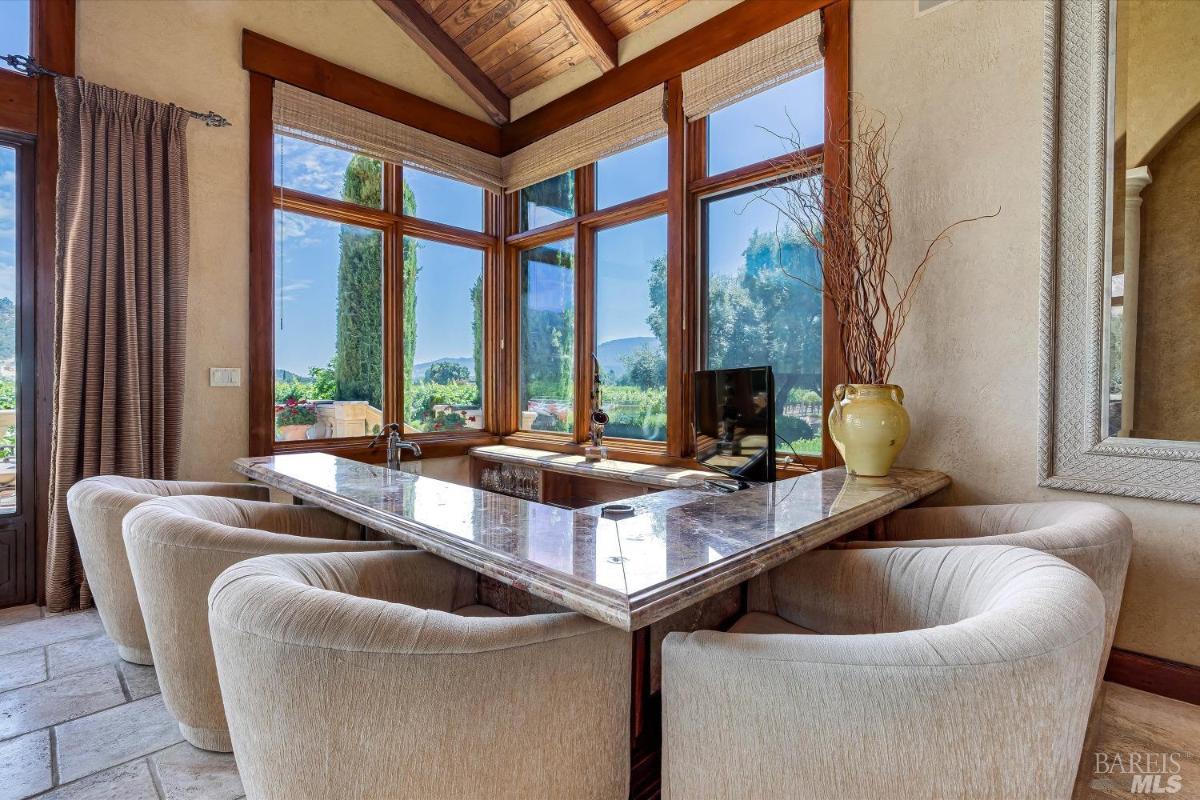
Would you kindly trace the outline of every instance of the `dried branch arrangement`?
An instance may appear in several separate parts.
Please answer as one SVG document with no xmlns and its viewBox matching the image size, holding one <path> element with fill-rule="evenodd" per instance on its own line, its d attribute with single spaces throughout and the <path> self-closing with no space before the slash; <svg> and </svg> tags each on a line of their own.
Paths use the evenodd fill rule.
<svg viewBox="0 0 1200 800">
<path fill-rule="evenodd" d="M 913 299 L 939 242 L 949 242 L 949 232 L 960 225 L 996 216 L 1001 212 L 963 219 L 946 226 L 929 244 L 921 260 L 904 281 L 888 260 L 893 238 L 892 202 L 887 187 L 894 132 L 889 133 L 887 118 L 881 113 L 856 104 L 854 115 L 836 135 L 851 169 L 836 170 L 832 179 L 823 167 L 820 149 L 806 149 L 797 138 L 788 138 L 793 154 L 783 158 L 798 175 L 810 177 L 778 186 L 783 200 L 768 199 L 818 252 L 822 266 L 822 285 L 812 287 L 829 299 L 841 329 L 841 347 L 851 383 L 887 384 L 893 367 L 898 339 L 907 321 Z"/>
</svg>

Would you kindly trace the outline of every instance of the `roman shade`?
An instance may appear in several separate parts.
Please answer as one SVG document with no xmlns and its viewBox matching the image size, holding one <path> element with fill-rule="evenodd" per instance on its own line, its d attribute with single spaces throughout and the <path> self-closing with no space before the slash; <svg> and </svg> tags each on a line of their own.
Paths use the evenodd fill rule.
<svg viewBox="0 0 1200 800">
<path fill-rule="evenodd" d="M 275 82 L 273 96 L 273 122 L 276 131 L 291 137 L 366 155 L 385 161 L 408 165 L 483 187 L 496 193 L 504 189 L 500 158 L 418 129 L 298 88 L 282 82 Z"/>
<path fill-rule="evenodd" d="M 664 110 L 664 87 L 659 85 L 541 139 L 503 158 L 504 188 L 512 192 L 663 136 L 667 131 Z"/>
<path fill-rule="evenodd" d="M 813 12 L 683 73 L 682 78 L 685 116 L 690 120 L 698 119 L 748 97 L 816 70 L 822 66 L 822 23 L 818 12 Z"/>
</svg>

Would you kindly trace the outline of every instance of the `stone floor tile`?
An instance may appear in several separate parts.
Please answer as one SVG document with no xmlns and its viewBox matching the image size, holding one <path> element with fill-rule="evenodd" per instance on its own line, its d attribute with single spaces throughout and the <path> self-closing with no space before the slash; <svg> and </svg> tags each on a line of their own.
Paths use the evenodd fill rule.
<svg viewBox="0 0 1200 800">
<path fill-rule="evenodd" d="M 108 664 L 116 664 L 121 661 L 115 644 L 102 631 L 94 635 L 50 644 L 46 649 L 47 653 L 50 677 L 54 678 Z"/>
<path fill-rule="evenodd" d="M 32 620 L 37 620 L 42 618 L 42 612 L 40 606 L 30 604 L 0 609 L 0 626 L 4 626 L 20 622 L 24 622 Z"/>
<path fill-rule="evenodd" d="M 0 693 L 0 740 L 110 708 L 126 701 L 114 667 L 108 666 Z"/>
<path fill-rule="evenodd" d="M 51 792 L 41 796 L 38 800 L 158 800 L 158 794 L 155 788 L 149 767 L 145 759 L 114 767 L 62 786 Z"/>
<path fill-rule="evenodd" d="M 235 800 L 243 795 L 243 789 L 233 755 L 204 751 L 184 742 L 151 756 L 151 760 L 157 772 L 165 800 Z"/>
<path fill-rule="evenodd" d="M 156 695 L 68 722 L 56 728 L 58 766 L 61 781 L 66 782 L 132 759 L 149 754 L 182 741 L 177 723 L 167 710 L 160 695 Z"/>
<path fill-rule="evenodd" d="M 0 627 L 0 655 L 44 646 L 61 641 L 96 634 L 103 630 L 98 614 L 94 609 L 89 611 L 49 615 L 45 618 L 11 624 Z"/>
<path fill-rule="evenodd" d="M 50 789 L 52 780 L 51 775 L 49 731 L 42 730 L 0 743 L 0 800 L 17 800 Z"/>
<path fill-rule="evenodd" d="M 134 664 L 122 661 L 117 665 L 125 681 L 131 700 L 138 700 L 161 692 L 154 667 Z"/>
<path fill-rule="evenodd" d="M 0 656 L 0 692 L 25 686 L 42 681 L 47 678 L 45 653 L 41 647 L 30 650 Z"/>
<path fill-rule="evenodd" d="M 1166 791 L 1169 774 L 1157 776 L 1163 796 L 1174 796 L 1175 800 L 1200 797 L 1200 706 L 1152 694 L 1121 685 L 1107 683 L 1101 727 L 1094 753 L 1086 759 L 1078 780 L 1076 798 L 1128 800 L 1134 796 L 1134 773 L 1102 766 L 1116 764 L 1119 759 L 1128 764 L 1132 754 L 1166 754 L 1174 758 L 1157 772 L 1172 773 L 1178 769 L 1178 794 Z"/>
</svg>

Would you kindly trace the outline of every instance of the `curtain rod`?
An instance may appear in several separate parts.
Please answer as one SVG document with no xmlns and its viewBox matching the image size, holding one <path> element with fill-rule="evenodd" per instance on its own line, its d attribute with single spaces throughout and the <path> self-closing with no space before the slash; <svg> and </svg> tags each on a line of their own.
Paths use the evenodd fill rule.
<svg viewBox="0 0 1200 800">
<path fill-rule="evenodd" d="M 62 77 L 61 74 L 41 66 L 32 57 L 19 55 L 6 55 L 0 57 L 5 62 L 13 69 L 29 77 L 47 76 L 52 77 Z M 232 124 L 224 117 L 212 111 L 204 112 L 199 112 L 180 107 L 184 111 L 193 118 L 203 121 L 207 127 L 228 127 Z"/>
</svg>

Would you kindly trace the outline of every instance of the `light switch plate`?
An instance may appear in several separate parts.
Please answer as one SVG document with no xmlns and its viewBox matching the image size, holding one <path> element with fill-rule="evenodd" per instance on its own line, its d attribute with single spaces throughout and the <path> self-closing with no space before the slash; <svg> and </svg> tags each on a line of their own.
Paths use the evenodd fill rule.
<svg viewBox="0 0 1200 800">
<path fill-rule="evenodd" d="M 241 386 L 241 368 L 214 367 L 210 369 L 210 387 L 237 387 Z"/>
</svg>

